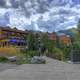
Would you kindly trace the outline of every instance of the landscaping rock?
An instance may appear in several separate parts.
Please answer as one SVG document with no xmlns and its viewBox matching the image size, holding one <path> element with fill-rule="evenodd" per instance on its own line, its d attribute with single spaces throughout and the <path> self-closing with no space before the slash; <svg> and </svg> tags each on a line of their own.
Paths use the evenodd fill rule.
<svg viewBox="0 0 80 80">
<path fill-rule="evenodd" d="M 35 56 L 34 56 L 31 61 L 31 63 L 40 64 L 42 64 L 46 62 L 46 61 L 43 57 Z"/>
<path fill-rule="evenodd" d="M 13 57 L 8 57 L 8 60 L 12 62 L 13 62 L 17 61 L 17 57 L 15 56 L 11 56 Z"/>
</svg>

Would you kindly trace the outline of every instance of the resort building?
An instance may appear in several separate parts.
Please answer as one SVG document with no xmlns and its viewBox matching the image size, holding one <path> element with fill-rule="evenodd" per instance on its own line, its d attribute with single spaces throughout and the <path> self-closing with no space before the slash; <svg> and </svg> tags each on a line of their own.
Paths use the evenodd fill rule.
<svg viewBox="0 0 80 80">
<path fill-rule="evenodd" d="M 63 33 L 61 33 L 57 36 L 59 36 L 59 41 L 63 43 L 68 46 L 69 45 L 72 43 L 71 40 L 71 39 L 70 35 L 67 35 Z"/>
<path fill-rule="evenodd" d="M 54 31 L 53 33 L 48 33 L 48 38 L 51 40 L 56 41 L 57 39 L 57 35 Z"/>
<path fill-rule="evenodd" d="M 28 34 L 32 32 L 34 35 L 39 36 L 38 38 L 44 34 L 44 33 L 37 31 L 39 32 L 35 31 L 30 31 L 24 30 L 26 31 L 19 30 L 16 28 L 4 27 L 0 27 L 0 45 L 1 47 L 8 46 L 24 46 L 24 48 L 27 44 L 27 42 L 25 38 L 26 38 Z M 71 37 L 70 36 L 63 33 L 56 34 L 58 33 L 54 32 L 53 33 L 49 33 L 47 34 L 49 39 L 55 41 L 57 41 L 57 39 L 67 45 L 71 44 Z"/>
<path fill-rule="evenodd" d="M 13 29 L 9 27 L 0 27 L 0 45 L 1 47 L 8 46 L 25 46 L 27 43 L 25 37 L 26 39 L 27 31 L 23 31 L 16 29 L 18 28 L 13 28 Z"/>
<path fill-rule="evenodd" d="M 70 45 L 72 43 L 71 40 L 71 36 L 63 33 L 56 34 L 58 33 L 52 32 L 54 33 L 49 33 L 48 35 L 49 39 L 55 41 L 59 41 L 66 45 Z"/>
</svg>

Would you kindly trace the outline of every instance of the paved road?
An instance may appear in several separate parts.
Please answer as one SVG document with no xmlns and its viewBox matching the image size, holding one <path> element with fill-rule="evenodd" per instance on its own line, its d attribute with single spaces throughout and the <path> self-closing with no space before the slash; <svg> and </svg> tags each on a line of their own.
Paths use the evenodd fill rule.
<svg viewBox="0 0 80 80">
<path fill-rule="evenodd" d="M 19 66 L 15 64 L 10 64 L 4 63 L 0 63 L 0 72 L 4 71 L 8 69 L 13 69 Z"/>
<path fill-rule="evenodd" d="M 5 71 L 0 72 L 0 80 L 80 80 L 80 65 L 79 64 L 75 65 L 77 64 L 70 64 L 66 63 L 51 59 L 47 58 L 46 57 L 47 61 L 47 64 L 25 64 L 20 66 L 13 69 L 3 70 Z"/>
</svg>

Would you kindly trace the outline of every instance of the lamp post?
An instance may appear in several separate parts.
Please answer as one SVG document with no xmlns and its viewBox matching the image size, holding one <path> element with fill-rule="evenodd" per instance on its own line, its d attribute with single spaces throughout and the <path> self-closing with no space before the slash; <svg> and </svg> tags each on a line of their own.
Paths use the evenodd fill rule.
<svg viewBox="0 0 80 80">
<path fill-rule="evenodd" d="M 41 47 L 40 36 L 38 39 L 38 44 L 39 56 L 41 55 Z"/>
</svg>

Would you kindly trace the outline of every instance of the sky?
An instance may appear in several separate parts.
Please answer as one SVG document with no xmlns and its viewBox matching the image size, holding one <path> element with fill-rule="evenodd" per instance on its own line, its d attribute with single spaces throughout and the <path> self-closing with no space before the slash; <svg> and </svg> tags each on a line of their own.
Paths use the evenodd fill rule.
<svg viewBox="0 0 80 80">
<path fill-rule="evenodd" d="M 46 32 L 49 31 L 47 32 L 52 32 L 56 31 L 63 30 L 71 28 L 75 28 L 76 27 L 80 17 L 80 0 L 0 0 L 0 26 L 6 27 L 5 26 L 16 27 L 21 30 L 26 30 L 24 29 L 33 30 Z"/>
</svg>

